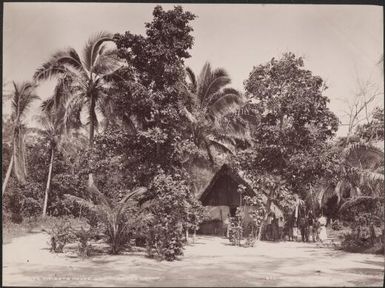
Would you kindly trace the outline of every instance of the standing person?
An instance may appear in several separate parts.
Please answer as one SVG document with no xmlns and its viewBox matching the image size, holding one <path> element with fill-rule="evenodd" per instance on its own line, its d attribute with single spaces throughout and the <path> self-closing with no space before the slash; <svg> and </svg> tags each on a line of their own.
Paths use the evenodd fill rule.
<svg viewBox="0 0 385 288">
<path fill-rule="evenodd" d="M 266 240 L 271 240 L 272 234 L 272 213 L 270 213 L 267 218 L 266 233 Z"/>
<path fill-rule="evenodd" d="M 309 233 L 311 237 L 309 237 L 309 241 L 311 239 L 312 242 L 315 242 L 315 233 L 314 228 L 315 222 L 314 224 L 315 220 L 314 217 L 311 211 L 310 210 L 308 218 L 309 228 Z"/>
<path fill-rule="evenodd" d="M 293 233 L 294 219 L 293 215 L 290 215 L 287 223 L 288 231 L 288 236 L 289 240 L 293 241 L 294 240 Z"/>
<path fill-rule="evenodd" d="M 283 232 L 285 224 L 283 217 L 280 217 L 278 221 L 278 228 L 279 236 L 279 240 L 284 240 L 284 234 Z"/>
<path fill-rule="evenodd" d="M 273 214 L 271 226 L 272 228 L 272 239 L 273 241 L 277 241 L 279 237 L 278 234 L 279 234 L 278 229 L 279 231 L 278 226 L 278 220 L 275 215 L 276 214 Z"/>
<path fill-rule="evenodd" d="M 320 225 L 319 234 L 319 238 L 321 242 L 325 242 L 323 241 L 327 240 L 327 236 L 326 225 L 327 221 L 326 217 L 322 215 L 318 220 Z"/>
<path fill-rule="evenodd" d="M 320 224 L 318 219 L 316 217 L 314 220 L 314 225 L 313 229 L 314 237 L 316 238 L 314 238 L 316 242 L 320 241 L 320 236 L 319 238 L 320 232 Z"/>
<path fill-rule="evenodd" d="M 300 218 L 299 222 L 299 226 L 302 240 L 304 242 L 308 242 L 308 222 L 306 214 L 303 214 Z"/>
<path fill-rule="evenodd" d="M 298 229 L 299 231 L 298 226 L 299 222 L 297 217 L 293 217 L 293 241 L 297 241 L 298 239 L 299 233 Z"/>
</svg>

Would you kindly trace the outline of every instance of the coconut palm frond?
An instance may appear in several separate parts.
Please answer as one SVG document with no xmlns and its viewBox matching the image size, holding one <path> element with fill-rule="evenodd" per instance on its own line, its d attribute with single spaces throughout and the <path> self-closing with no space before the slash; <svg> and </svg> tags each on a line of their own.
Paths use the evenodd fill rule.
<svg viewBox="0 0 385 288">
<path fill-rule="evenodd" d="M 33 79 L 36 81 L 46 80 L 50 79 L 67 74 L 74 74 L 71 70 L 78 71 L 82 71 L 83 67 L 80 58 L 75 49 L 69 48 L 66 50 L 60 51 L 51 56 L 52 57 L 39 68 L 37 70 L 33 76 Z"/>
<path fill-rule="evenodd" d="M 210 114 L 213 118 L 218 118 L 224 115 L 234 112 L 239 107 L 242 102 L 242 101 L 238 94 L 224 94 L 211 105 L 210 105 L 209 109 L 211 113 Z"/>
<path fill-rule="evenodd" d="M 21 119 L 34 101 L 40 99 L 35 93 L 35 90 L 37 86 L 36 84 L 29 82 L 24 82 L 20 84 L 13 82 L 14 87 L 14 91 L 12 99 L 13 113 L 15 115 L 16 119 Z"/>
<path fill-rule="evenodd" d="M 227 71 L 225 69 L 221 68 L 218 68 L 214 69 L 212 73 L 213 79 L 218 78 L 225 77 L 229 77 Z"/>
<path fill-rule="evenodd" d="M 182 111 L 188 120 L 192 123 L 196 123 L 197 121 L 196 117 L 191 113 L 184 107 L 183 106 Z"/>
<path fill-rule="evenodd" d="M 205 93 L 202 98 L 203 101 L 207 101 L 205 100 L 211 95 L 218 92 L 225 86 L 231 83 L 231 79 L 226 75 L 226 76 L 217 77 L 213 79 L 212 80 L 209 84 L 205 91 Z"/>
<path fill-rule="evenodd" d="M 94 35 L 95 36 L 90 37 L 85 46 L 83 52 L 83 58 L 84 64 L 87 70 L 94 73 L 93 69 L 98 57 L 101 56 L 100 51 L 101 50 L 105 50 L 102 45 L 107 41 L 112 41 L 113 39 L 113 35 L 107 32 L 100 32 Z"/>
<path fill-rule="evenodd" d="M 28 112 L 28 110 L 32 104 L 35 100 L 39 100 L 40 98 L 40 97 L 34 94 L 29 94 L 27 98 L 23 99 L 24 101 L 21 102 L 19 108 L 19 113 L 20 115 L 24 115 L 27 110 Z"/>
<path fill-rule="evenodd" d="M 13 86 L 14 90 L 12 93 L 12 108 L 13 134 L 12 136 L 13 140 L 13 170 L 18 181 L 24 183 L 26 179 L 27 172 L 26 161 L 24 137 L 26 132 L 26 128 L 23 119 L 28 109 L 35 100 L 40 98 L 35 94 L 36 84 L 31 82 L 24 82 L 20 84 L 13 82 Z M 8 177 L 3 186 L 3 194 L 4 192 L 9 178 Z"/>
<path fill-rule="evenodd" d="M 102 78 L 108 77 L 107 75 L 114 73 L 117 70 L 123 67 L 123 64 L 120 59 L 116 57 L 116 52 L 112 53 L 113 52 L 108 51 L 108 53 L 100 54 L 97 59 L 97 60 L 94 64 L 93 68 L 93 72 L 100 76 Z M 114 51 L 116 50 L 111 50 Z"/>
<path fill-rule="evenodd" d="M 197 82 L 196 77 L 194 73 L 190 67 L 187 67 L 186 69 L 186 73 L 189 80 L 191 84 L 191 92 L 194 93 L 197 91 L 197 84 L 198 86 Z"/>
<path fill-rule="evenodd" d="M 105 195 L 99 191 L 97 187 L 94 185 L 89 185 L 89 187 L 87 187 L 87 191 L 96 199 L 96 203 L 99 204 L 101 204 L 107 207 L 110 207 L 111 209 L 112 205 L 110 199 Z"/>
<path fill-rule="evenodd" d="M 98 211 L 99 208 L 98 205 L 79 197 L 69 194 L 64 194 L 65 199 L 67 199 L 71 201 L 73 201 L 77 203 L 83 207 L 87 208 L 95 212 Z"/>
<path fill-rule="evenodd" d="M 367 170 L 361 170 L 361 172 L 364 177 L 370 181 L 384 181 L 384 174 L 376 172 L 374 172 Z"/>
<path fill-rule="evenodd" d="M 366 169 L 372 169 L 384 164 L 383 163 L 384 157 L 384 153 L 378 148 L 374 146 L 369 143 L 361 142 L 357 142 L 359 143 L 354 143 L 347 146 L 343 151 L 343 156 L 349 164 Z"/>
<path fill-rule="evenodd" d="M 371 203 L 379 201 L 382 199 L 383 200 L 382 198 L 373 196 L 358 196 L 344 202 L 339 209 L 340 214 L 341 213 L 346 211 L 346 210 L 361 204 L 366 203 Z"/>
<path fill-rule="evenodd" d="M 41 106 L 40 106 L 43 112 L 47 112 L 52 110 L 55 104 L 55 101 L 53 97 L 49 98 L 45 100 L 41 103 Z"/>
<path fill-rule="evenodd" d="M 64 105 L 63 125 L 67 131 L 71 128 L 75 127 L 76 128 L 81 126 L 80 114 L 83 106 L 84 100 L 84 94 L 77 94 L 73 95 L 68 99 Z"/>
<path fill-rule="evenodd" d="M 209 141 L 211 145 L 217 149 L 222 152 L 233 154 L 234 154 L 234 151 L 232 147 L 229 147 L 231 146 L 215 139 L 210 139 Z"/>
<path fill-rule="evenodd" d="M 147 192 L 147 188 L 145 187 L 141 187 L 137 188 L 133 191 L 127 194 L 120 202 L 120 203 L 124 203 L 133 198 L 133 197 L 137 197 L 142 195 Z"/>
<path fill-rule="evenodd" d="M 212 76 L 211 67 L 210 63 L 206 62 L 201 71 L 198 77 L 198 81 L 197 90 L 196 94 L 197 94 L 201 102 L 203 102 L 203 98 L 206 93 L 205 92 L 209 86 L 212 80 Z"/>
</svg>

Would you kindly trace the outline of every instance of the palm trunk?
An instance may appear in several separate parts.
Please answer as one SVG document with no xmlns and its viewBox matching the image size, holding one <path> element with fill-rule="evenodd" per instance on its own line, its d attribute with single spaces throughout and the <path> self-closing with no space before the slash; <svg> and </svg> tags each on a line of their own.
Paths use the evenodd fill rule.
<svg viewBox="0 0 385 288">
<path fill-rule="evenodd" d="M 43 217 L 47 216 L 46 215 L 48 200 L 48 194 L 50 190 L 51 179 L 52 177 L 52 172 L 54 156 L 54 149 L 52 146 L 51 151 L 51 155 L 49 167 L 48 177 L 46 186 L 44 202 L 43 207 Z"/>
<path fill-rule="evenodd" d="M 95 114 L 95 108 L 96 102 L 95 104 L 95 99 L 92 94 L 89 101 L 91 101 L 90 106 L 89 113 L 90 119 L 89 138 L 89 148 L 92 149 L 93 147 L 94 136 L 95 122 L 94 116 Z M 93 175 L 91 172 L 89 175 L 89 179 L 88 183 L 89 187 L 90 187 L 94 184 Z"/>
<path fill-rule="evenodd" d="M 9 165 L 4 181 L 2 187 L 2 194 L 3 196 L 6 189 L 7 184 L 9 180 L 13 166 L 14 159 L 14 155 L 12 152 L 12 154 Z"/>
</svg>

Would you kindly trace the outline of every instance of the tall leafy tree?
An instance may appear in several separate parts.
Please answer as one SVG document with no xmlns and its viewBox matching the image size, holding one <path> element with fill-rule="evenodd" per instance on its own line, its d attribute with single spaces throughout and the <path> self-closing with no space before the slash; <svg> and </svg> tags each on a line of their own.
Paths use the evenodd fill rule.
<svg viewBox="0 0 385 288">
<path fill-rule="evenodd" d="M 24 136 L 26 132 L 25 117 L 32 102 L 40 98 L 35 93 L 36 84 L 25 82 L 19 84 L 13 83 L 14 89 L 12 93 L 12 110 L 11 119 L 13 127 L 12 136 L 12 143 L 13 147 L 12 154 L 7 172 L 2 187 L 2 194 L 4 194 L 10 176 L 13 169 L 16 179 L 21 183 L 25 183 L 27 171 L 25 161 L 25 155 Z"/>
<path fill-rule="evenodd" d="M 247 109 L 258 112 L 252 127 L 253 148 L 243 152 L 239 157 L 245 169 L 259 173 L 268 173 L 282 176 L 295 193 L 304 196 L 309 192 L 309 185 L 313 185 L 328 169 L 328 157 L 320 157 L 328 147 L 327 141 L 332 138 L 338 127 L 338 120 L 328 107 L 329 99 L 323 94 L 327 88 L 321 77 L 313 75 L 311 71 L 305 69 L 303 59 L 291 53 L 286 53 L 279 59 L 272 58 L 268 63 L 254 67 L 245 83 L 246 96 L 252 109 Z"/>
<path fill-rule="evenodd" d="M 178 82 L 183 74 L 183 69 L 184 59 L 191 57 L 188 51 L 193 46 L 193 36 L 189 33 L 194 30 L 189 24 L 196 16 L 188 11 L 185 12 L 181 6 L 175 6 L 173 10 L 164 11 L 161 6 L 155 6 L 153 13 L 153 20 L 145 24 L 146 30 L 146 36 L 133 34 L 129 30 L 123 34 L 116 34 L 114 38 L 119 50 L 119 56 L 126 60 L 128 64 L 134 68 L 135 76 L 139 83 L 153 90 L 162 90 L 173 85 Z"/>
<path fill-rule="evenodd" d="M 121 78 L 116 78 L 111 84 L 112 92 L 118 92 L 111 95 L 115 113 L 124 124 L 124 128 L 134 133 L 141 144 L 136 146 L 146 147 L 147 151 L 142 162 L 147 163 L 158 163 L 166 170 L 179 165 L 175 158 L 175 151 L 185 140 L 186 121 L 181 112 L 178 104 L 182 96 L 179 85 L 185 77 L 184 66 L 184 59 L 191 57 L 188 51 L 193 45 L 192 28 L 189 22 L 196 17 L 191 13 L 183 10 L 179 5 L 167 11 L 158 6 L 153 11 L 153 20 L 146 24 L 146 35 L 132 34 L 129 30 L 123 34 L 115 34 L 114 39 L 118 48 L 118 55 L 126 61 L 127 67 L 120 71 Z"/>
<path fill-rule="evenodd" d="M 89 140 L 89 148 L 93 147 L 95 128 L 97 128 L 98 122 L 97 111 L 106 111 L 104 106 L 107 95 L 103 93 L 103 87 L 108 79 L 114 75 L 120 67 L 118 59 L 114 56 L 115 52 L 106 46 L 106 42 L 112 41 L 112 35 L 106 32 L 102 32 L 90 38 L 83 49 L 82 58 L 75 49 L 71 48 L 57 52 L 35 72 L 34 79 L 40 81 L 55 78 L 59 79 L 58 85 L 68 85 L 71 93 L 61 94 L 57 94 L 62 97 L 67 96 L 66 102 L 66 111 L 65 118 L 75 120 L 80 123 L 80 115 L 81 111 L 85 106 L 88 110 Z M 93 182 L 92 174 L 89 175 L 91 185 Z"/>
</svg>

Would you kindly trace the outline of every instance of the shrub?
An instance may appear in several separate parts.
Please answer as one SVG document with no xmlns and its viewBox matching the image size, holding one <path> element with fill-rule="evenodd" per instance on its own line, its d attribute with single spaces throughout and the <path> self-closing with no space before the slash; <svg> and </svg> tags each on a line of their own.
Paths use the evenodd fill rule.
<svg viewBox="0 0 385 288">
<path fill-rule="evenodd" d="M 195 215 L 195 211 L 199 211 L 194 200 L 193 196 L 186 183 L 180 175 L 166 175 L 163 171 L 159 171 L 159 174 L 154 178 L 150 184 L 147 197 L 150 199 L 145 206 L 145 210 L 147 213 L 146 222 L 146 239 L 147 253 L 151 258 L 155 254 L 161 259 L 171 261 L 175 260 L 178 256 L 183 255 L 183 227 L 197 227 L 197 223 L 201 222 L 201 214 Z"/>
<path fill-rule="evenodd" d="M 369 239 L 367 238 L 356 237 L 356 235 L 352 234 L 349 233 L 344 236 L 344 240 L 341 243 L 341 249 L 350 252 L 362 252 L 367 249 L 371 246 L 370 243 Z"/>
<path fill-rule="evenodd" d="M 88 243 L 91 239 L 95 237 L 96 233 L 96 232 L 93 228 L 85 229 L 82 227 L 79 229 L 81 230 L 73 231 L 73 233 L 76 237 L 79 243 L 78 244 L 78 250 L 79 256 L 83 258 L 86 257 L 90 256 L 92 251 L 92 245 Z"/>
<path fill-rule="evenodd" d="M 141 194 L 147 189 L 142 187 L 128 193 L 119 201 L 110 198 L 103 194 L 94 186 L 93 186 L 88 189 L 91 194 L 88 199 L 84 199 L 71 195 L 66 195 L 66 198 L 75 202 L 93 212 L 86 215 L 96 217 L 98 222 L 102 224 L 100 227 L 107 238 L 107 242 L 110 246 L 111 250 L 110 251 L 111 254 L 118 254 L 123 249 L 125 244 L 129 243 L 130 235 L 129 230 L 134 226 L 137 208 L 137 201 L 136 196 Z M 89 220 L 90 223 L 95 222 L 95 219 L 91 218 Z"/>
<path fill-rule="evenodd" d="M 68 219 L 64 218 L 65 219 L 59 219 L 53 226 L 49 232 L 50 236 L 51 236 L 50 243 L 51 248 L 50 251 L 54 253 L 63 253 L 63 250 L 66 244 L 74 241 L 75 239 L 74 235 L 72 234 L 72 230 L 71 223 Z"/>
<path fill-rule="evenodd" d="M 19 190 L 20 189 L 15 189 L 9 196 L 9 209 L 11 213 L 11 221 L 14 223 L 20 224 L 23 220 L 22 213 L 22 195 Z"/>
<path fill-rule="evenodd" d="M 183 238 L 182 227 L 174 227 L 178 225 L 170 218 L 172 217 L 168 217 L 162 221 L 155 221 L 157 222 L 149 231 L 147 235 L 146 244 L 147 248 L 147 252 L 150 257 L 153 257 L 153 248 L 156 254 L 162 259 L 169 261 L 175 260 L 177 256 L 183 255 Z"/>
<path fill-rule="evenodd" d="M 337 231 L 342 230 L 343 227 L 342 226 L 340 222 L 341 221 L 336 220 L 334 222 L 333 220 L 332 226 L 331 224 L 332 229 Z"/>
<path fill-rule="evenodd" d="M 252 233 L 248 234 L 248 235 L 246 239 L 245 247 L 254 247 L 256 240 L 256 236 Z"/>
<path fill-rule="evenodd" d="M 33 198 L 29 197 L 25 197 L 23 203 L 23 210 L 22 212 L 24 217 L 35 217 L 42 214 L 42 207 L 41 203 Z"/>
<path fill-rule="evenodd" d="M 229 239 L 232 244 L 232 245 L 239 246 L 241 245 L 241 241 L 243 236 L 243 232 L 242 221 L 241 210 L 238 206 L 236 213 L 236 216 L 230 218 L 229 237 Z"/>
</svg>

